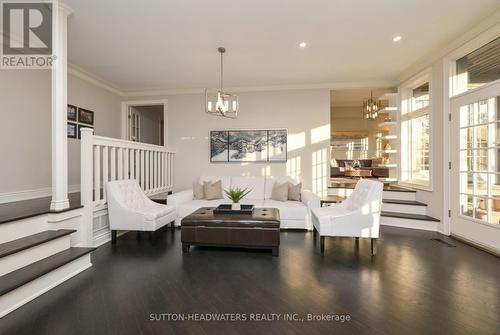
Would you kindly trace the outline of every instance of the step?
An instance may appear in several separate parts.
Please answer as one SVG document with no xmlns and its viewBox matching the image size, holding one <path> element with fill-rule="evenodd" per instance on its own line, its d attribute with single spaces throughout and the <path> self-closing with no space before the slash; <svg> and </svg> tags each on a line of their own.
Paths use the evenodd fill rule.
<svg viewBox="0 0 500 335">
<path fill-rule="evenodd" d="M 70 235 L 77 230 L 64 230 L 48 231 L 42 232 L 0 244 L 0 276 L 4 275 L 40 260 L 62 251 L 70 247 Z"/>
<path fill-rule="evenodd" d="M 73 247 L 36 262 L 0 277 L 0 317 L 2 317 L 72 277 L 86 269 L 92 266 L 90 254 L 96 248 L 75 248 Z"/>
<path fill-rule="evenodd" d="M 406 190 L 400 189 L 402 190 L 395 190 L 393 189 L 389 191 L 384 189 L 383 193 L 383 199 L 398 200 L 411 201 L 415 201 L 416 195 L 416 191 L 407 189 Z M 327 191 L 327 195 L 332 195 L 346 197 L 352 193 L 353 189 L 351 188 L 333 187 L 329 187 Z"/>
<path fill-rule="evenodd" d="M 403 213 L 423 215 L 427 215 L 427 205 L 423 203 L 416 201 L 401 200 L 393 199 L 383 199 L 382 211 L 389 212 Z"/>
<path fill-rule="evenodd" d="M 384 191 L 383 196 L 384 199 L 394 200 L 415 201 L 416 199 L 416 191 L 412 190 L 402 191 L 396 191 L 392 190 L 390 191 Z"/>
<path fill-rule="evenodd" d="M 386 225 L 407 228 L 427 230 L 432 231 L 436 231 L 440 220 L 426 215 L 411 214 L 390 212 L 382 211 L 381 216 L 381 224 Z"/>
</svg>

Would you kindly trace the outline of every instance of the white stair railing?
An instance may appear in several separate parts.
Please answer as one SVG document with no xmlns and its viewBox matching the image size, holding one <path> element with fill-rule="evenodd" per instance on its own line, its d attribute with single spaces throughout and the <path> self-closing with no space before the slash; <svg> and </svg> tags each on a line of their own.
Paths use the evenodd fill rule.
<svg viewBox="0 0 500 335">
<path fill-rule="evenodd" d="M 93 230 L 94 212 L 107 209 L 106 190 L 106 183 L 109 181 L 127 179 L 136 179 L 146 194 L 153 195 L 168 192 L 173 189 L 174 166 L 175 151 L 166 147 L 92 135 L 94 131 L 90 128 L 81 128 L 81 201 L 84 208 L 84 224 L 86 231 L 82 232 L 87 239 L 86 244 L 93 245 Z"/>
</svg>

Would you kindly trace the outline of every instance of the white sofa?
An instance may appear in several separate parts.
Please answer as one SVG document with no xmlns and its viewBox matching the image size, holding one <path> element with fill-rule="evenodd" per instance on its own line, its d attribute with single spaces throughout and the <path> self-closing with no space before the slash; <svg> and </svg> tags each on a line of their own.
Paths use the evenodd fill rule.
<svg viewBox="0 0 500 335">
<path fill-rule="evenodd" d="M 311 208 L 320 208 L 320 198 L 309 190 L 301 190 L 301 201 L 277 201 L 270 199 L 274 183 L 289 181 L 296 185 L 296 181 L 289 177 L 264 177 L 226 176 L 203 176 L 198 179 L 198 182 L 213 181 L 221 180 L 223 189 L 227 189 L 230 187 L 248 187 L 253 190 L 242 200 L 241 204 L 252 204 L 258 207 L 278 208 L 280 212 L 281 224 L 281 228 L 296 229 L 312 229 L 311 214 Z M 220 204 L 224 203 L 228 204 L 232 202 L 227 198 L 216 200 L 194 200 L 192 188 L 168 196 L 167 200 L 167 204 L 175 207 L 177 212 L 177 217 L 175 221 L 176 226 L 180 226 L 182 218 L 192 213 L 202 207 L 216 207 Z"/>
</svg>

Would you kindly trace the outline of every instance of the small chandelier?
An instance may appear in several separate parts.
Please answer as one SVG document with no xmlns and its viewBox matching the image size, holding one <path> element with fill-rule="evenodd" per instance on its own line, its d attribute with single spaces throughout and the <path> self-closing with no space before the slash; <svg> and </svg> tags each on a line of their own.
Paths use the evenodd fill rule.
<svg viewBox="0 0 500 335">
<path fill-rule="evenodd" d="M 363 118 L 367 120 L 375 120 L 378 116 L 381 103 L 380 100 L 377 101 L 373 99 L 373 93 L 371 90 L 371 95 L 369 99 L 363 101 Z"/>
<path fill-rule="evenodd" d="M 218 52 L 220 53 L 221 61 L 220 89 L 205 89 L 205 109 L 206 113 L 222 117 L 231 118 L 236 118 L 238 113 L 239 103 L 238 96 L 230 93 L 224 92 L 223 87 L 223 56 L 226 50 L 224 47 L 219 47 Z"/>
</svg>

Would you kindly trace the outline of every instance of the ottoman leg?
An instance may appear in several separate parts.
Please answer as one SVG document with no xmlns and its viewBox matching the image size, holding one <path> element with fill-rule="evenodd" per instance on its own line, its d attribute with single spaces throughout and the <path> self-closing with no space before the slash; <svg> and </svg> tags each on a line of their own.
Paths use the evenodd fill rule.
<svg viewBox="0 0 500 335">
<path fill-rule="evenodd" d="M 190 247 L 190 245 L 186 243 L 183 243 L 182 246 L 183 253 L 189 253 Z"/>
<path fill-rule="evenodd" d="M 324 254 L 324 248 L 325 250 L 324 241 L 324 236 L 320 236 L 320 248 L 321 254 Z"/>
<path fill-rule="evenodd" d="M 279 255 L 279 247 L 275 247 L 273 248 L 272 249 L 272 256 L 274 257 L 278 257 Z"/>
</svg>

